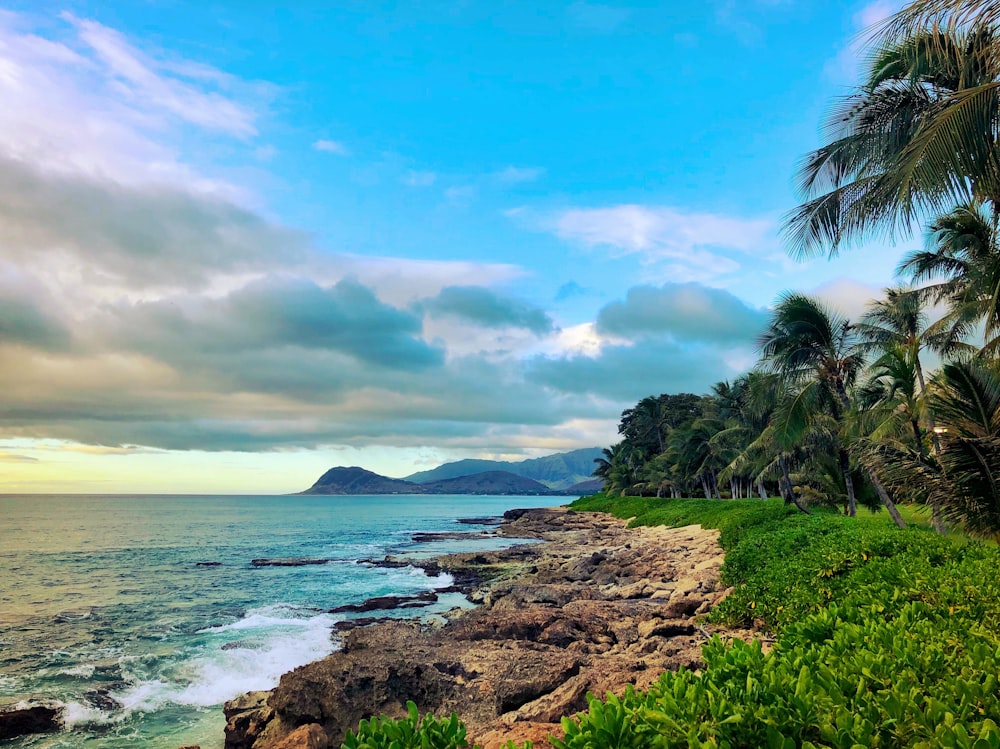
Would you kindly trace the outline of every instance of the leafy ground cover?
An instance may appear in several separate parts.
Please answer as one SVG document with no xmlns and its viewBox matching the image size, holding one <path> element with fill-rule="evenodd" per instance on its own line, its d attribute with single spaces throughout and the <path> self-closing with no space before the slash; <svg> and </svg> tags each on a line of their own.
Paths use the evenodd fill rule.
<svg viewBox="0 0 1000 749">
<path fill-rule="evenodd" d="M 562 720 L 566 738 L 553 742 L 558 749 L 643 749 L 696 747 L 788 749 L 794 747 L 887 747 L 1000 749 L 1000 551 L 995 545 L 936 535 L 922 528 L 897 529 L 883 516 L 848 518 L 833 513 L 804 515 L 778 501 L 729 501 L 607 497 L 600 495 L 573 502 L 572 509 L 607 511 L 638 525 L 699 525 L 718 529 L 726 555 L 722 579 L 735 590 L 710 616 L 718 624 L 755 624 L 774 637 L 770 648 L 715 637 L 704 646 L 704 669 L 667 672 L 647 692 L 631 691 L 622 696 L 591 697 L 588 711 Z M 359 747 L 412 746 L 408 742 L 380 744 L 381 734 L 396 730 L 393 721 L 360 727 L 369 733 Z M 456 723 L 427 722 L 436 739 L 460 737 Z M 415 713 L 409 717 L 415 746 L 449 749 L 465 743 L 422 743 Z"/>
<path fill-rule="evenodd" d="M 726 643 L 716 637 L 704 647 L 705 669 L 665 674 L 648 692 L 591 701 L 589 712 L 564 721 L 567 737 L 556 745 L 563 749 L 645 747 L 1000 747 L 1000 628 L 1000 551 L 994 546 L 940 537 L 921 529 L 898 530 L 879 517 L 851 519 L 836 515 L 804 515 L 777 502 L 633 499 L 596 497 L 573 503 L 576 510 L 605 510 L 639 525 L 695 523 L 720 529 L 720 541 L 727 551 L 722 580 L 736 589 L 711 615 L 716 623 L 757 624 L 776 633 L 773 649 L 765 653 L 760 644 Z"/>
</svg>

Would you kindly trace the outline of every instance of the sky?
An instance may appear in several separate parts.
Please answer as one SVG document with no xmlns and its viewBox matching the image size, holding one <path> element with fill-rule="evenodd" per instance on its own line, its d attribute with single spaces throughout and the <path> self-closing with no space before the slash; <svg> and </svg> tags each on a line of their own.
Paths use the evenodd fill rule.
<svg viewBox="0 0 1000 749">
<path fill-rule="evenodd" d="M 900 256 L 920 240 L 868 244 L 829 260 L 793 261 L 781 243 L 781 217 L 796 204 L 793 173 L 802 155 L 821 144 L 822 119 L 857 79 L 864 30 L 894 10 L 889 1 L 760 0 L 681 2 L 296 2 L 282 8 L 260 2 L 0 1 L 0 492 L 282 493 L 303 490 L 331 465 L 358 465 L 397 477 L 463 457 L 517 459 L 615 442 L 620 411 L 651 393 L 705 391 L 753 365 L 755 339 L 780 292 L 796 288 L 854 317 L 889 284 Z"/>
</svg>

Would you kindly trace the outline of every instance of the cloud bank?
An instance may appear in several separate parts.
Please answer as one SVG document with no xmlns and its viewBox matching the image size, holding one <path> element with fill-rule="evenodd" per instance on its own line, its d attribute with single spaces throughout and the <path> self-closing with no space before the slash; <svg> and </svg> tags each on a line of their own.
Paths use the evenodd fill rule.
<svg viewBox="0 0 1000 749">
<path fill-rule="evenodd" d="M 714 380 L 734 375 L 762 314 L 725 292 L 690 283 L 635 287 L 600 310 L 595 320 L 566 326 L 536 301 L 505 290 L 527 272 L 513 264 L 365 256 L 322 248 L 312 236 L 269 217 L 259 196 L 187 158 L 184 143 L 223 141 L 253 159 L 262 153 L 263 110 L 276 87 L 153 50 L 97 22 L 65 15 L 62 42 L 43 38 L 20 15 L 0 14 L 0 270 L 0 437 L 65 441 L 113 449 L 130 446 L 182 450 L 280 450 L 328 445 L 571 447 L 595 443 L 625 406 L 654 391 L 703 390 Z M 769 237 L 770 223 L 629 205 L 562 212 L 551 229 L 564 240 L 673 263 L 692 275 L 733 262 L 720 251 L 750 252 Z M 542 168 L 510 167 L 493 175 L 502 184 L 525 183 L 544 177 Z M 588 24 L 614 25 L 605 12 L 579 4 Z M 343 144 L 319 139 L 313 149 L 343 156 Z M 559 297 L 587 295 L 578 284 L 567 283 Z M 434 175 L 414 172 L 414 185 L 431 185 Z"/>
</svg>

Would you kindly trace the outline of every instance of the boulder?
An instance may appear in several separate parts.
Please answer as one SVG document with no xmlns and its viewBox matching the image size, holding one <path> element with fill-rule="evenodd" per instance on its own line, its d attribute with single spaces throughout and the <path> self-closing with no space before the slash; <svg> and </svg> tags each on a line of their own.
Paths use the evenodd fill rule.
<svg viewBox="0 0 1000 749">
<path fill-rule="evenodd" d="M 62 714 L 61 704 L 54 703 L 19 703 L 12 706 L 0 707 L 0 741 L 24 735 L 54 732 L 60 730 L 62 726 L 61 718 Z"/>
<path fill-rule="evenodd" d="M 276 745 L 274 749 L 327 749 L 330 740 L 321 725 L 314 723 L 301 726 L 295 729 Z"/>
</svg>

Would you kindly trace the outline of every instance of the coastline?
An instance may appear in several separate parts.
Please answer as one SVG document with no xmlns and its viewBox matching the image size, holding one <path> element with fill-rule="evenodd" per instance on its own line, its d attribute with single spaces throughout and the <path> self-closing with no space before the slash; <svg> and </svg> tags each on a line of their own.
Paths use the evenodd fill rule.
<svg viewBox="0 0 1000 749">
<path fill-rule="evenodd" d="M 561 507 L 507 512 L 495 534 L 512 539 L 537 539 L 539 543 L 518 545 L 494 551 L 450 554 L 423 560 L 406 560 L 430 574 L 448 572 L 477 608 L 449 611 L 443 623 L 396 619 L 359 621 L 338 630 L 342 647 L 333 654 L 285 674 L 274 690 L 246 694 L 226 704 L 226 749 L 284 749 L 339 746 L 347 729 L 355 729 L 361 718 L 379 714 L 402 717 L 407 699 L 415 701 L 422 712 L 457 713 L 468 725 L 470 741 L 489 749 L 529 739 L 544 748 L 548 734 L 561 734 L 559 718 L 586 708 L 586 693 L 622 692 L 627 685 L 648 686 L 664 671 L 700 665 L 702 644 L 713 633 L 698 620 L 728 593 L 718 582 L 723 555 L 716 532 L 699 527 L 626 529 L 625 522 L 602 513 L 580 513 Z M 751 638 L 750 631 L 726 630 L 728 636 Z M 388 557 L 382 564 L 400 563 Z"/>
</svg>

